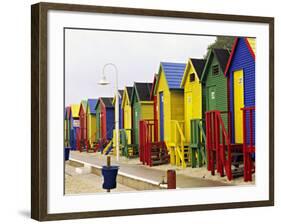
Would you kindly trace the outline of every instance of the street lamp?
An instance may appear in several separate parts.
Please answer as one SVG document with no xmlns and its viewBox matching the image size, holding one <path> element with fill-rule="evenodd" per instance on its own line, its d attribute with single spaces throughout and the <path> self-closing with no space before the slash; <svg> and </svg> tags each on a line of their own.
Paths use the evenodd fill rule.
<svg viewBox="0 0 281 224">
<path fill-rule="evenodd" d="M 103 66 L 103 70 L 102 77 L 99 83 L 99 85 L 107 85 L 111 83 L 106 79 L 105 72 L 105 68 L 109 66 L 113 67 L 115 70 L 115 76 L 116 74 L 115 81 L 115 98 L 116 96 L 115 103 L 115 126 L 116 136 L 115 134 L 116 142 L 116 160 L 119 161 L 119 100 L 118 83 L 118 70 L 115 64 L 111 63 L 108 63 Z"/>
</svg>

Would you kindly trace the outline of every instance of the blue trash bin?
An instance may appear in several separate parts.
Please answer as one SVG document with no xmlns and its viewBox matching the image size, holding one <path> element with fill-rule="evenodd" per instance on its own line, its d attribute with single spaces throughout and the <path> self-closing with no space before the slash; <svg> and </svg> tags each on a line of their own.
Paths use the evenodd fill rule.
<svg viewBox="0 0 281 224">
<path fill-rule="evenodd" d="M 70 147 L 65 147 L 64 150 L 64 157 L 65 161 L 69 160 L 69 157 Z"/>
<path fill-rule="evenodd" d="M 102 173 L 104 180 L 103 185 L 103 189 L 107 189 L 108 190 L 116 188 L 116 179 L 119 167 L 117 166 L 103 166 L 102 169 Z"/>
</svg>

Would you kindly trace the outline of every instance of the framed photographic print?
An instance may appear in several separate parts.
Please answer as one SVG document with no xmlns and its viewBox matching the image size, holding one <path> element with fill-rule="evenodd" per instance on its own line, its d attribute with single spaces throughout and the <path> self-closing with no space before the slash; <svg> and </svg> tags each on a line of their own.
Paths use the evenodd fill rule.
<svg viewBox="0 0 281 224">
<path fill-rule="evenodd" d="M 32 106 L 32 218 L 42 221 L 50 220 L 131 215 L 266 206 L 274 206 L 274 18 L 189 12 L 48 3 L 32 4 L 32 50 Z"/>
</svg>

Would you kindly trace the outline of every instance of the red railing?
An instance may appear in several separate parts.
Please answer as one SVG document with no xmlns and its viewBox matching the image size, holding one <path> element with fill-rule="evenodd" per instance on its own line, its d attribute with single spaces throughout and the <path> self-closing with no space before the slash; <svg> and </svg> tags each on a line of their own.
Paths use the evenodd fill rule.
<svg viewBox="0 0 281 224">
<path fill-rule="evenodd" d="M 218 173 L 222 176 L 224 176 L 224 169 L 229 180 L 232 180 L 232 176 L 231 165 L 232 161 L 230 136 L 231 136 L 230 113 L 226 111 L 222 112 L 217 110 L 214 110 L 206 112 L 206 143 L 208 163 L 208 169 L 214 176 L 215 172 L 215 160 L 216 162 L 216 168 Z M 222 114 L 227 114 L 228 132 L 226 131 L 224 123 L 222 119 Z M 227 157 L 226 154 L 226 149 L 227 151 Z"/>
<path fill-rule="evenodd" d="M 254 128 L 253 123 L 253 119 L 255 108 L 256 107 L 246 107 L 241 109 L 243 112 L 243 148 L 244 168 L 244 181 L 252 181 L 252 169 L 254 169 L 254 165 L 252 159 L 252 155 L 255 151 L 255 145 L 253 141 L 254 137 L 254 133 L 253 128 Z M 248 121 L 247 125 L 247 113 L 249 117 Z M 248 125 L 249 125 L 249 131 L 248 133 L 247 126 Z"/>
<path fill-rule="evenodd" d="M 158 140 L 158 134 L 155 130 L 157 126 L 157 120 L 153 119 L 149 119 L 151 120 L 141 120 L 139 123 L 139 155 L 140 161 L 144 164 L 150 165 L 151 152 L 150 148 L 150 144 L 156 140 L 157 138 Z"/>
</svg>

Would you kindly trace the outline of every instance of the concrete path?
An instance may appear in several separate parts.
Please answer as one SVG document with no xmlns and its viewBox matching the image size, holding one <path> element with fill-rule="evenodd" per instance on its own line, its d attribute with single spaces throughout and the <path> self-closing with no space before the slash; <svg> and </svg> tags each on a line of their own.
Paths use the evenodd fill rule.
<svg viewBox="0 0 281 224">
<path fill-rule="evenodd" d="M 164 177 L 166 181 L 166 171 L 164 170 L 155 169 L 145 166 L 140 163 L 136 164 L 129 164 L 121 158 L 118 164 L 113 155 L 110 163 L 113 165 L 117 165 L 120 167 L 118 171 L 123 173 L 150 181 L 154 181 L 160 184 L 163 180 Z M 176 180 L 177 184 L 177 188 L 186 188 L 207 187 L 230 186 L 232 184 L 228 184 L 217 181 L 209 180 L 202 178 L 189 177 L 189 176 L 182 174 L 177 174 L 177 178 Z M 82 163 L 86 163 L 91 165 L 100 166 L 106 165 L 106 156 L 102 156 L 99 154 L 88 153 L 84 152 L 82 153 L 75 151 L 70 151 L 70 159 L 81 162 Z"/>
<path fill-rule="evenodd" d="M 81 169 L 81 173 L 78 173 L 76 169 L 78 167 L 74 167 L 68 164 L 66 164 L 65 169 L 65 194 L 73 194 L 94 193 L 104 193 L 107 191 L 102 188 L 103 179 L 99 176 L 92 173 L 88 170 L 87 169 L 82 167 L 77 169 Z M 136 191 L 136 190 L 127 186 L 121 184 L 117 184 L 117 188 L 110 190 L 113 192 L 125 192 Z"/>
</svg>

